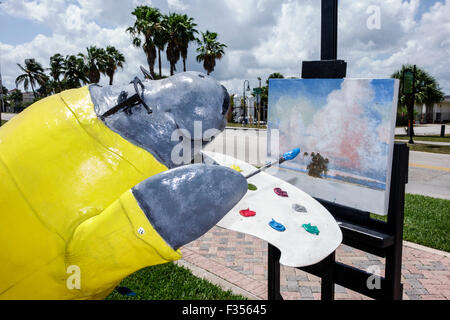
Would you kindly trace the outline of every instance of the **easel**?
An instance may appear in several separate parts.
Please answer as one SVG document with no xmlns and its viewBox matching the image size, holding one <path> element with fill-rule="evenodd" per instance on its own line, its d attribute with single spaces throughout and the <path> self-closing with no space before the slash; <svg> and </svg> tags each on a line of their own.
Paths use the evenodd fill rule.
<svg viewBox="0 0 450 320">
<path fill-rule="evenodd" d="M 369 213 L 317 199 L 335 218 L 339 222 L 343 237 L 343 244 L 372 254 L 377 256 L 386 258 L 385 271 L 385 276 L 379 279 L 381 284 L 379 289 L 370 289 L 367 285 L 367 280 L 373 275 L 362 270 L 335 261 L 335 252 L 317 264 L 297 269 L 316 275 L 321 278 L 321 300 L 333 300 L 335 283 L 374 299 L 397 300 L 402 300 L 403 287 L 401 283 L 402 250 L 403 234 L 405 185 L 407 183 L 409 156 L 409 149 L 405 143 L 396 143 L 394 147 L 389 204 L 387 222 L 372 219 Z M 321 61 L 303 61 L 302 78 L 345 78 L 347 65 L 345 61 L 337 60 L 337 24 L 338 0 L 322 0 Z M 283 300 L 280 291 L 280 250 L 268 243 L 268 300 Z"/>
</svg>

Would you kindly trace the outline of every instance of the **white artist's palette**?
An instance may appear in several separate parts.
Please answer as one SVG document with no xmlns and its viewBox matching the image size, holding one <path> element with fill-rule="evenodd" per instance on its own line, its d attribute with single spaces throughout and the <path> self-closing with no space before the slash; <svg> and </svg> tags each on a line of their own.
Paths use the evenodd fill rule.
<svg viewBox="0 0 450 320">
<path fill-rule="evenodd" d="M 257 187 L 256 191 L 249 190 L 242 200 L 219 222 L 218 226 L 228 229 L 252 235 L 271 243 L 281 251 L 280 263 L 287 266 L 300 267 L 311 265 L 319 262 L 335 251 L 342 241 L 342 234 L 338 225 L 333 217 L 322 205 L 307 194 L 296 187 L 264 172 L 262 172 L 249 179 L 249 182 Z M 229 167 L 233 165 L 239 166 L 244 176 L 258 170 L 249 164 L 226 155 L 209 152 L 203 152 L 221 165 Z M 282 232 L 273 229 L 269 224 L 273 219 L 287 228 Z M 307 232 L 302 226 L 306 223 L 317 227 L 319 231 L 318 235 Z M 238 211 L 248 209 L 257 212 L 254 217 L 242 217 Z M 281 197 L 274 192 L 274 188 L 280 188 L 288 193 L 288 197 Z M 294 203 L 303 206 L 307 212 L 297 212 L 293 208 Z"/>
</svg>

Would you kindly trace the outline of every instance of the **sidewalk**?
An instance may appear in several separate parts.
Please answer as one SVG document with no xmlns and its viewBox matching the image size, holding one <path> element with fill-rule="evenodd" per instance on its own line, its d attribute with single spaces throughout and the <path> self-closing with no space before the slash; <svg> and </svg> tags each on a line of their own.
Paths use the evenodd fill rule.
<svg viewBox="0 0 450 320">
<path fill-rule="evenodd" d="M 8 120 L 8 121 L 12 119 L 13 117 L 17 115 L 18 114 L 12 113 L 1 113 L 1 119 L 4 120 Z"/>
<path fill-rule="evenodd" d="M 204 277 L 226 289 L 231 289 L 235 292 L 246 296 L 250 299 L 267 299 L 267 243 L 255 237 L 221 228 L 216 226 L 201 238 L 182 248 L 183 258 L 180 264 L 195 270 L 194 274 Z M 450 254 L 410 243 L 404 241 L 403 252 L 402 281 L 404 288 L 403 300 L 450 300 Z M 281 266 L 281 293 L 285 300 L 320 300 L 320 278 L 293 268 Z M 336 251 L 336 260 L 366 270 L 369 266 L 378 265 L 383 272 L 385 259 L 342 245 Z M 365 300 L 369 298 L 336 285 L 335 294 L 336 300 Z"/>
</svg>

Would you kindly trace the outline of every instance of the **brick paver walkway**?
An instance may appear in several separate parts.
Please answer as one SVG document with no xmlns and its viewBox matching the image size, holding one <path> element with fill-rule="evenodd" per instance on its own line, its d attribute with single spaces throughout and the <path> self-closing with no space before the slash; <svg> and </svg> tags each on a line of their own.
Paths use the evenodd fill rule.
<svg viewBox="0 0 450 320">
<path fill-rule="evenodd" d="M 227 281 L 262 299 L 267 299 L 267 243 L 253 236 L 215 227 L 199 239 L 182 248 L 184 260 L 210 272 Z M 441 300 L 450 299 L 450 260 L 449 255 L 430 252 L 404 245 L 403 253 L 402 282 L 404 286 L 404 292 L 403 299 L 408 300 L 422 300 L 426 299 Z M 281 293 L 285 300 L 320 299 L 320 279 L 312 275 L 290 267 L 281 266 Z M 336 260 L 366 270 L 371 266 L 379 266 L 383 273 L 385 259 L 342 245 L 336 250 Z M 349 299 L 370 299 L 366 297 L 342 287 L 336 285 L 335 296 L 336 300 Z"/>
</svg>

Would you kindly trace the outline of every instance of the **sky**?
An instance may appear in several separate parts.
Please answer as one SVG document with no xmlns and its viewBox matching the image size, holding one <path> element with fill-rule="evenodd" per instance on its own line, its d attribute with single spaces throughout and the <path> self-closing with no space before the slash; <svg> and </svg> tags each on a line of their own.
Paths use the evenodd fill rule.
<svg viewBox="0 0 450 320">
<path fill-rule="evenodd" d="M 138 5 L 147 5 L 159 8 L 164 13 L 174 12 L 185 13 L 194 18 L 199 31 L 213 31 L 219 33 L 219 40 L 227 45 L 224 58 L 217 62 L 216 69 L 211 75 L 222 83 L 232 93 L 242 93 L 245 80 L 249 80 L 251 87 L 258 87 L 258 76 L 264 80 L 273 72 L 279 72 L 288 77 L 301 77 L 301 61 L 320 59 L 320 1 L 315 0 L 68 0 L 0 0 L 0 60 L 3 83 L 9 90 L 15 87 L 14 79 L 21 73 L 16 63 L 23 63 L 26 58 L 34 58 L 47 68 L 50 56 L 56 53 L 65 55 L 83 53 L 90 44 L 101 47 L 112 45 L 124 53 L 127 62 L 115 77 L 115 84 L 127 84 L 135 75 L 140 75 L 139 65 L 147 66 L 144 51 L 132 46 L 130 36 L 124 30 L 133 24 L 132 9 Z M 450 96 L 450 0 L 340 0 L 339 6 L 338 58 L 348 62 L 347 78 L 387 78 L 405 63 L 417 64 L 435 77 L 446 94 Z M 188 70 L 205 72 L 200 64 L 195 61 L 197 44 L 191 43 L 187 64 Z M 162 73 L 169 74 L 169 65 L 164 56 Z M 100 84 L 107 85 L 105 76 Z M 182 70 L 181 60 L 176 69 Z"/>
<path fill-rule="evenodd" d="M 389 145 L 393 139 L 397 97 L 394 93 L 398 80 L 387 79 L 301 79 L 279 80 L 270 80 L 269 89 L 269 129 L 279 129 L 280 143 L 280 153 L 299 147 L 304 152 L 309 154 L 318 152 L 323 156 L 329 159 L 329 169 L 352 174 L 377 180 L 386 184 L 387 165 L 389 161 Z M 286 165 L 294 167 L 296 162 L 303 167 L 309 162 L 308 158 L 299 158 Z"/>
</svg>

